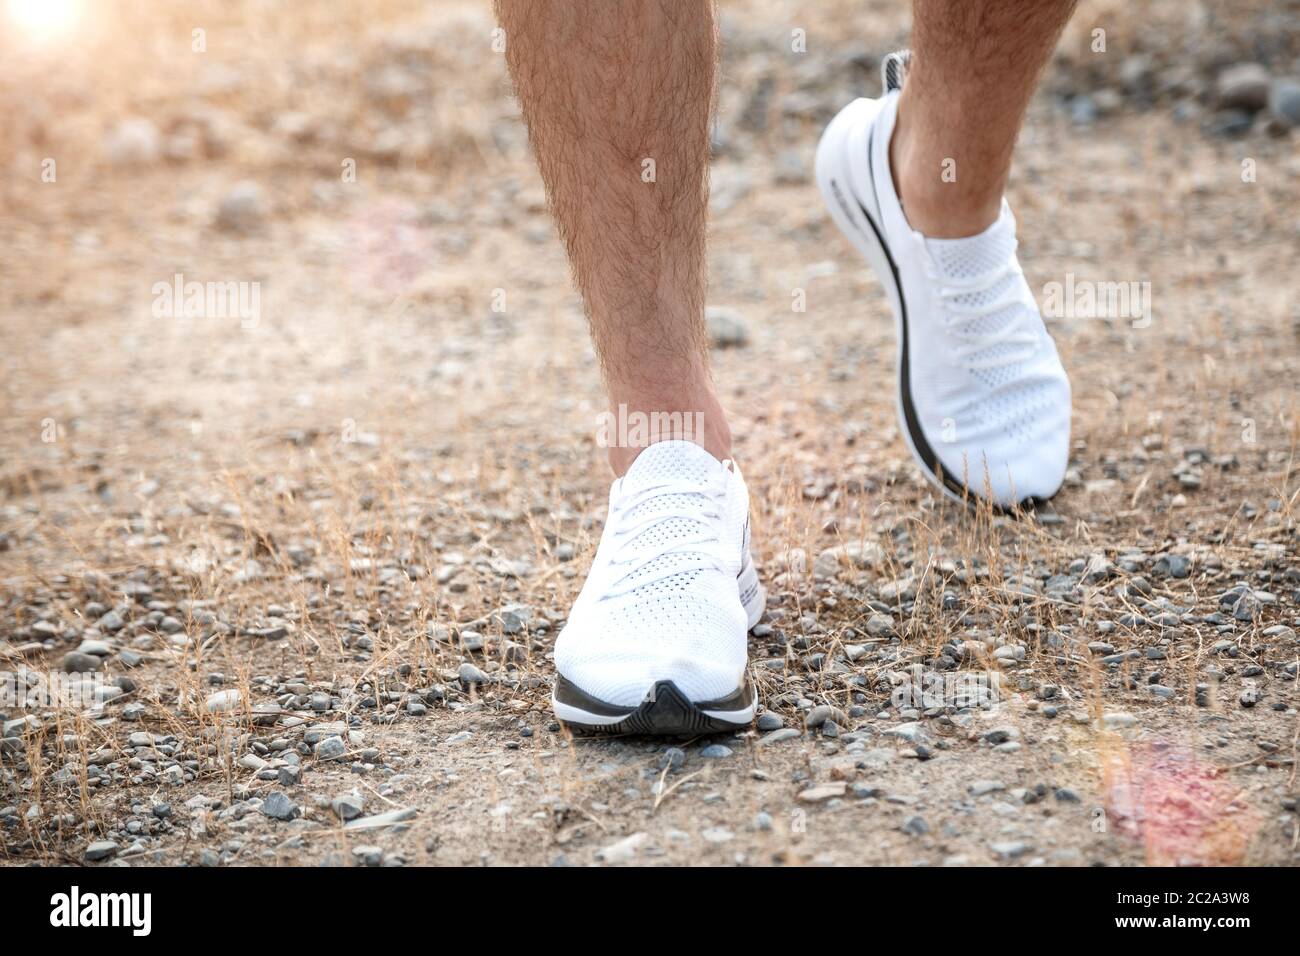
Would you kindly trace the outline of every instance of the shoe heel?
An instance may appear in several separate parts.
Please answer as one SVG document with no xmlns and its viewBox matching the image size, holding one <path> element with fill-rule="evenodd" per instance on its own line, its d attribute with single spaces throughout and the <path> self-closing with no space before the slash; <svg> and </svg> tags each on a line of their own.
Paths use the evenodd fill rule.
<svg viewBox="0 0 1300 956">
<path fill-rule="evenodd" d="M 840 231 L 871 267 L 886 289 L 890 284 L 891 271 L 878 230 L 880 215 L 870 192 L 861 200 L 851 184 L 849 153 L 854 132 L 870 126 L 880 108 L 880 100 L 858 99 L 846 106 L 828 125 L 817 145 L 815 163 L 815 179 L 832 220 Z M 867 141 L 861 143 L 862 161 L 866 163 Z"/>
</svg>

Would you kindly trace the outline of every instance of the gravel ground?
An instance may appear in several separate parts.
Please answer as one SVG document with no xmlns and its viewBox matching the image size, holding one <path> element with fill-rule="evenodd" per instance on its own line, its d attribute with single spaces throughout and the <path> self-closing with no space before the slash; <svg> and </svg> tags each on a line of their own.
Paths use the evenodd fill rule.
<svg viewBox="0 0 1300 956">
<path fill-rule="evenodd" d="M 0 859 L 7 863 L 328 864 L 1296 864 L 1300 560 L 1297 556 L 1297 132 L 1287 119 L 1298 50 L 1269 4 L 1208 4 L 1177 34 L 1138 33 L 1122 5 L 1085 2 L 1030 114 L 1010 188 L 1031 285 L 1047 297 L 1052 283 L 1149 282 L 1149 310 L 1133 319 L 1050 319 L 1075 389 L 1074 443 L 1067 483 L 1051 510 L 1020 521 L 964 511 L 937 497 L 912 466 L 894 420 L 892 323 L 878 285 L 834 232 L 807 177 L 819 124 L 847 95 L 874 91 L 876 60 L 905 34 L 899 4 L 852 4 L 854 31 L 830 29 L 837 4 L 808 14 L 809 54 L 785 53 L 794 14 L 729 3 L 714 175 L 710 303 L 718 375 L 753 498 L 756 556 L 771 599 L 750 651 L 765 710 L 753 730 L 695 741 L 571 738 L 549 715 L 550 650 L 599 537 L 609 475 L 594 441 L 601 398 L 594 359 L 482 7 L 446 4 L 436 25 L 404 26 L 413 5 L 393 2 L 370 28 L 293 60 L 223 57 L 215 22 L 208 60 L 93 126 L 95 103 L 7 95 L 0 105 L 29 171 L 0 185 L 7 264 L 0 292 L 7 340 L 0 365 L 0 670 L 68 675 L 80 707 L 0 702 Z M 178 273 L 187 281 L 258 283 L 256 311 L 186 317 L 157 304 Z M 79 136 L 91 137 L 44 185 L 30 171 Z M 1182 4 L 1156 2 L 1151 23 L 1183 17 Z M 1109 52 L 1089 50 L 1095 25 L 1109 26 Z"/>
</svg>

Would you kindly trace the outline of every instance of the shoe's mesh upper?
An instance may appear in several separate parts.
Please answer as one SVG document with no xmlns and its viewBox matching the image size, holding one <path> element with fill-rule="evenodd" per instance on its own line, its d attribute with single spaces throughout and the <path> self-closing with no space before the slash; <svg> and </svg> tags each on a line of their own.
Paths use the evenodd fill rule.
<svg viewBox="0 0 1300 956">
<path fill-rule="evenodd" d="M 701 449 L 686 442 L 662 442 L 651 446 L 640 454 L 623 480 L 623 493 L 631 495 L 647 485 L 674 479 L 698 483 L 703 486 L 716 479 L 719 463 Z M 644 502 L 626 514 L 629 522 L 657 515 L 672 515 L 676 516 L 656 523 L 638 533 L 631 541 L 631 547 L 662 551 L 701 532 L 700 520 L 688 516 L 711 504 L 707 496 L 702 494 L 663 494 Z M 699 574 L 699 570 L 684 570 L 632 592 L 634 598 L 647 596 L 643 591 L 661 594 L 686 591 Z M 654 577 L 676 565 L 693 564 L 689 553 L 666 554 L 636 569 L 628 582 Z"/>
<path fill-rule="evenodd" d="M 986 367 L 970 368 L 970 374 L 987 387 L 998 392 L 972 405 L 973 417 L 981 426 L 997 428 L 1015 442 L 1032 441 L 1032 413 L 1054 401 L 1054 384 L 1030 377 L 1030 370 L 1025 362 L 1007 361 Z M 1015 253 L 1014 221 L 1005 214 L 986 231 L 976 236 L 957 239 L 927 239 L 926 243 L 940 278 L 967 282 L 1000 269 Z M 1026 329 L 1034 326 L 1023 318 L 1027 304 L 1012 304 L 984 314 L 953 318 L 954 328 L 962 338 L 972 340 L 997 334 L 1019 320 Z M 964 308 L 985 308 L 1012 292 L 1025 279 L 1019 274 L 1009 273 L 985 289 L 953 296 L 949 301 Z M 1003 341 L 969 353 L 967 358 L 970 365 L 997 362 L 1025 352 L 1024 344 Z M 1022 382 L 1021 386 L 1008 388 L 1017 382 Z"/>
<path fill-rule="evenodd" d="M 615 567 L 612 572 L 618 583 L 584 593 L 556 643 L 555 660 L 560 672 L 592 696 L 615 705 L 635 705 L 657 680 L 672 680 L 690 699 L 700 701 L 724 697 L 738 689 L 745 665 L 747 622 L 737 583 L 747 505 L 743 482 L 700 447 L 686 441 L 659 442 L 642 451 L 613 494 L 615 501 L 629 499 L 651 485 L 666 481 L 699 484 L 700 493 L 667 493 L 653 496 L 608 523 L 601 546 L 604 551 L 613 531 L 656 516 L 664 516 L 635 533 L 618 554 L 637 553 L 646 560 L 635 567 Z M 728 555 L 736 569 L 701 568 L 700 554 L 695 545 L 682 552 L 666 553 L 667 549 L 712 530 L 722 541 L 713 547 Z M 588 589 L 601 581 L 602 569 L 594 565 Z M 707 493 L 726 482 L 725 499 Z M 705 516 L 712 510 L 722 515 L 716 520 Z"/>
</svg>

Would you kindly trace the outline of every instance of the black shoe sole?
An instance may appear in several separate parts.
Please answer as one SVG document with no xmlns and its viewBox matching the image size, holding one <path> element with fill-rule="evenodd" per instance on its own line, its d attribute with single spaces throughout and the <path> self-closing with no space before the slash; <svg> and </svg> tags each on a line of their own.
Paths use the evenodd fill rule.
<svg viewBox="0 0 1300 956">
<path fill-rule="evenodd" d="M 616 734 L 662 736 L 689 736 L 731 732 L 749 725 L 753 717 L 737 723 L 710 716 L 706 711 L 743 711 L 752 707 L 754 696 L 753 685 L 747 681 L 741 689 L 727 698 L 715 701 L 694 703 L 671 681 L 659 681 L 652 687 L 641 704 L 631 710 L 606 703 L 589 695 L 566 678 L 558 676 L 554 691 L 555 701 L 580 709 L 594 716 L 620 718 L 613 723 L 585 723 L 572 719 L 562 721 L 576 732 L 584 734 Z"/>
</svg>

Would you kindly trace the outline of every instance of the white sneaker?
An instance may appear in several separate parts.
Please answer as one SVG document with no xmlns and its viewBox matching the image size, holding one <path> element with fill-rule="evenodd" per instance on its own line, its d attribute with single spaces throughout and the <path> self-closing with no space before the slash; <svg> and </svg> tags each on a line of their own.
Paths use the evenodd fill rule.
<svg viewBox="0 0 1300 956">
<path fill-rule="evenodd" d="M 588 577 L 554 646 L 558 676 L 552 699 L 556 717 L 573 726 L 619 733 L 685 734 L 716 732 L 749 724 L 755 713 L 756 697 L 746 673 L 748 631 L 763 613 L 765 596 L 749 554 L 748 493 L 740 472 L 732 462 L 720 462 L 693 442 L 675 440 L 652 444 L 638 455 L 628 472 L 611 486 L 607 521 Z"/>
<path fill-rule="evenodd" d="M 1068 460 L 1071 402 L 1069 382 L 1016 257 L 1015 221 L 1004 199 L 999 219 L 982 234 L 962 239 L 929 239 L 910 227 L 894 188 L 889 153 L 906 55 L 893 54 L 884 61 L 885 91 L 881 99 L 855 99 L 832 120 L 819 142 L 816 160 L 817 181 L 834 221 L 872 266 L 890 298 L 898 334 L 899 418 L 905 438 L 927 477 L 957 501 L 979 497 L 1002 509 L 1052 497 L 1062 484 Z"/>
</svg>

